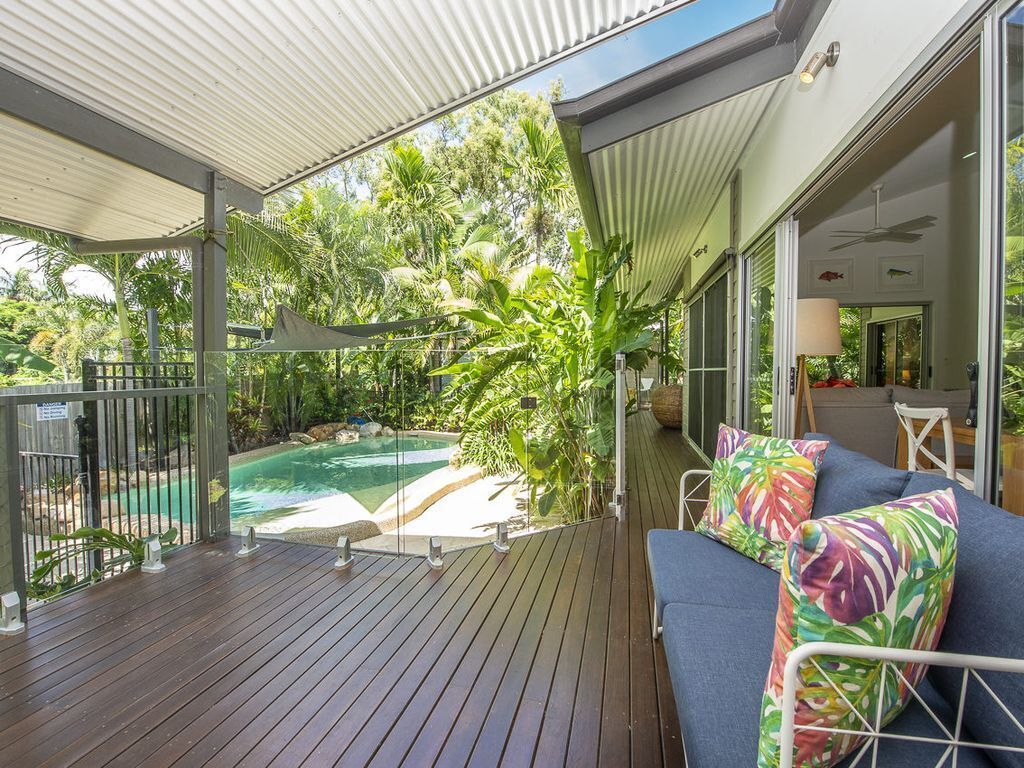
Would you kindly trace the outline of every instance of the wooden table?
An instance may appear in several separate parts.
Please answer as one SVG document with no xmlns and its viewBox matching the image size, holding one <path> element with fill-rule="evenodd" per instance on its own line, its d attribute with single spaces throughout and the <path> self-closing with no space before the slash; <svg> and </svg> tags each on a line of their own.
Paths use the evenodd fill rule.
<svg viewBox="0 0 1024 768">
<path fill-rule="evenodd" d="M 1024 515 L 1024 435 L 1003 434 L 1001 438 L 1002 452 L 1002 508 L 1019 515 Z M 973 446 L 976 444 L 977 429 L 967 426 L 965 420 L 953 418 L 952 427 L 954 443 Z M 898 431 L 896 467 L 908 468 L 908 444 L 906 431 L 900 426 Z M 935 423 L 928 435 L 939 440 L 944 440 L 942 421 Z M 918 464 L 927 468 L 930 464 L 925 457 L 920 457 Z"/>
</svg>

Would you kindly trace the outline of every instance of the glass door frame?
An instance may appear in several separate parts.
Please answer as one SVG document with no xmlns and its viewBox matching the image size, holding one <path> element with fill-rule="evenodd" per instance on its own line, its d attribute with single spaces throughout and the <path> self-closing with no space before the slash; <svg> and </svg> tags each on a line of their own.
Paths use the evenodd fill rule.
<svg viewBox="0 0 1024 768">
<path fill-rule="evenodd" d="M 1003 132 L 1006 94 L 1004 70 L 1005 48 L 1002 30 L 1004 16 L 1022 4 L 1024 0 L 999 0 L 981 20 L 980 38 L 981 42 L 980 167 L 979 317 L 978 350 L 979 359 L 977 436 L 975 462 L 976 494 L 995 504 L 998 498 L 1000 463 L 1002 356 L 1004 281 L 1005 262 L 1003 248 L 1006 233 L 1004 184 L 1005 178 Z"/>
</svg>

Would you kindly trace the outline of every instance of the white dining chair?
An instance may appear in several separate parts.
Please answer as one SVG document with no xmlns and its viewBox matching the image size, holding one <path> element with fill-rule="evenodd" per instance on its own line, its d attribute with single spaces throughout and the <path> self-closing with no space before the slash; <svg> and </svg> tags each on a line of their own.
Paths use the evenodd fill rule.
<svg viewBox="0 0 1024 768">
<path fill-rule="evenodd" d="M 913 471 L 921 471 L 944 475 L 949 479 L 958 482 L 967 490 L 974 490 L 973 470 L 956 470 L 956 452 L 949 410 L 943 407 L 925 408 L 915 408 L 902 403 L 895 403 L 894 407 L 899 421 L 906 434 L 908 449 L 908 470 Z M 936 456 L 929 447 L 933 438 L 931 432 L 938 423 L 942 424 L 943 442 L 943 457 Z M 919 453 L 932 462 L 934 469 L 918 469 L 917 458 Z M 924 424 L 918 429 L 917 423 Z"/>
</svg>

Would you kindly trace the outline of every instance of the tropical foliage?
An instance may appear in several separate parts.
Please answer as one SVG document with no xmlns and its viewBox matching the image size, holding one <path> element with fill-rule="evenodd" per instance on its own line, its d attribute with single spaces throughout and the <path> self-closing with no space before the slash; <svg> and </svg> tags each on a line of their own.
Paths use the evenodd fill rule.
<svg viewBox="0 0 1024 768">
<path fill-rule="evenodd" d="M 952 489 L 905 498 L 882 505 L 803 523 L 788 544 L 782 573 L 774 650 L 762 704 L 758 764 L 763 768 L 778 766 L 784 667 L 789 653 L 799 644 L 818 641 L 933 651 L 938 643 L 952 592 L 956 558 L 958 517 Z M 827 658 L 801 665 L 796 695 L 795 724 L 838 729 L 848 733 L 796 730 L 794 765 L 804 768 L 835 765 L 862 742 L 863 722 L 880 717 L 883 726 L 898 715 L 913 695 L 908 687 L 918 684 L 928 668 L 920 664 L 886 665 L 870 659 Z"/>
<path fill-rule="evenodd" d="M 100 580 L 104 573 L 112 573 L 120 569 L 140 565 L 145 558 L 146 539 L 129 532 L 117 533 L 105 528 L 82 527 L 69 534 L 53 533 L 48 537 L 53 547 L 35 552 L 36 567 L 32 570 L 28 588 L 29 596 L 35 599 L 45 599 L 85 584 Z M 95 552 L 103 553 L 102 568 L 93 570 L 87 578 L 79 579 L 75 573 L 75 564 Z M 177 530 L 172 527 L 159 535 L 159 541 L 163 547 L 172 545 L 177 537 Z M 51 578 L 63 563 L 71 564 L 70 572 L 55 580 Z"/>
<path fill-rule="evenodd" d="M 668 303 L 643 304 L 642 294 L 630 296 L 614 288 L 617 275 L 631 267 L 631 246 L 614 237 L 602 248 L 588 248 L 580 231 L 568 235 L 574 256 L 569 275 L 543 269 L 532 272 L 521 288 L 511 291 L 499 281 L 490 281 L 488 298 L 478 306 L 458 310 L 456 314 L 475 324 L 479 334 L 463 359 L 432 373 L 451 376 L 450 397 L 462 428 L 464 458 L 500 472 L 515 463 L 531 483 L 531 497 L 542 516 L 556 509 L 564 519 L 579 520 L 602 512 L 607 501 L 605 488 L 614 467 L 614 360 L 616 352 L 625 352 L 629 367 L 643 369 L 655 339 L 655 329 Z"/>
</svg>

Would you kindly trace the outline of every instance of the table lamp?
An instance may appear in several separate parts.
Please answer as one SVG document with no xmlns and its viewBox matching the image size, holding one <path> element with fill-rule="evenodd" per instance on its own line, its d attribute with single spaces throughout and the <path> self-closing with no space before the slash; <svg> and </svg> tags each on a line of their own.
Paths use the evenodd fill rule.
<svg viewBox="0 0 1024 768">
<path fill-rule="evenodd" d="M 803 402 L 806 397 L 809 427 L 812 432 L 817 430 L 806 366 L 806 356 L 829 356 L 841 354 L 842 349 L 839 318 L 839 304 L 837 300 L 824 298 L 798 299 L 796 317 L 796 338 L 797 368 L 795 419 L 794 436 L 800 438 Z"/>
</svg>

